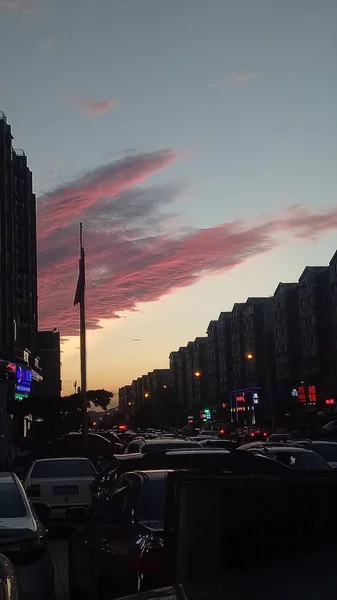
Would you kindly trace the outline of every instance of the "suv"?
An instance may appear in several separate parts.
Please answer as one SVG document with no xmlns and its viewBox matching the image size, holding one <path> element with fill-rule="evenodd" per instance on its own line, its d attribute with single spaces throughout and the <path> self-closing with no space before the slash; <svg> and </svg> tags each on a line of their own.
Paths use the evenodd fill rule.
<svg viewBox="0 0 337 600">
<path fill-rule="evenodd" d="M 155 452 L 169 450 L 192 448 L 196 449 L 201 447 L 196 441 L 190 440 L 179 439 L 169 438 L 159 438 L 148 440 L 142 438 L 138 438 L 129 443 L 125 451 L 126 454 L 132 454 L 136 453 L 145 454 L 151 452 Z"/>
</svg>

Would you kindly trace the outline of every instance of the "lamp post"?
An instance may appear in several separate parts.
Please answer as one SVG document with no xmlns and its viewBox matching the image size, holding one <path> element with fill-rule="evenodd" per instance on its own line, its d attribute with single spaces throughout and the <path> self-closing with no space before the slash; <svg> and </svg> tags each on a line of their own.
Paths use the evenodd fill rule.
<svg viewBox="0 0 337 600">
<path fill-rule="evenodd" d="M 275 433 L 275 421 L 274 406 L 271 385 L 271 379 L 270 366 L 269 362 L 265 359 L 261 359 L 260 357 L 256 357 L 253 353 L 246 353 L 246 360 L 255 360 L 260 363 L 266 367 L 267 375 L 267 380 L 269 395 L 269 405 L 270 415 L 271 419 L 272 433 Z"/>
</svg>

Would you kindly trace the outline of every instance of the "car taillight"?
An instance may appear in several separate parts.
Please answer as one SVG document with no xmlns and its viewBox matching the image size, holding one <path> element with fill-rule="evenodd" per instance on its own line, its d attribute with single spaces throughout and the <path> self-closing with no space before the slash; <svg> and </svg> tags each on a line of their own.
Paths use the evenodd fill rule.
<svg viewBox="0 0 337 600">
<path fill-rule="evenodd" d="M 250 436 L 253 437 L 255 436 L 255 433 L 250 433 Z"/>
<path fill-rule="evenodd" d="M 263 433 L 264 437 L 267 437 L 268 433 L 267 435 L 267 432 L 265 432 Z"/>
<path fill-rule="evenodd" d="M 28 497 L 40 497 L 41 495 L 41 488 L 40 484 L 30 484 L 27 489 L 26 492 Z"/>
<path fill-rule="evenodd" d="M 0 545 L 0 552 L 4 554 L 15 566 L 25 565 L 39 560 L 42 556 L 45 550 L 45 540 L 43 536 L 38 536 L 36 537 L 19 541 L 12 544 Z"/>
<path fill-rule="evenodd" d="M 141 569 L 143 572 L 150 571 L 157 571 L 163 569 L 165 566 L 165 548 L 162 538 L 154 539 L 147 540 L 142 550 L 141 555 Z"/>
</svg>

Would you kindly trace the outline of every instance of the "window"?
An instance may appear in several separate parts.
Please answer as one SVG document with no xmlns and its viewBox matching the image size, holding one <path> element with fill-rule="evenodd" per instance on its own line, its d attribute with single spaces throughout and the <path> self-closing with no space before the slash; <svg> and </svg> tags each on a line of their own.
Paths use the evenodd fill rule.
<svg viewBox="0 0 337 600">
<path fill-rule="evenodd" d="M 309 305 L 311 305 L 311 307 L 314 303 L 314 297 L 313 295 L 309 295 Z"/>
<path fill-rule="evenodd" d="M 91 463 L 87 460 L 78 460 L 74 459 L 64 460 L 44 460 L 36 463 L 32 470 L 31 477 L 33 479 L 45 478 L 86 477 L 95 475 L 95 471 Z"/>
<path fill-rule="evenodd" d="M 106 524 L 118 526 L 120 524 L 131 487 L 129 481 L 121 480 L 117 484 L 112 493 L 104 495 L 101 501 L 97 506 L 95 512 L 95 520 Z"/>
<path fill-rule="evenodd" d="M 281 315 L 284 316 L 285 314 L 285 308 L 282 308 L 281 311 Z"/>
<path fill-rule="evenodd" d="M 275 311 L 275 320 L 278 320 L 279 316 L 279 311 Z"/>
<path fill-rule="evenodd" d="M 276 356 L 281 356 L 281 348 L 280 346 L 276 348 Z"/>
<path fill-rule="evenodd" d="M 317 343 L 317 337 L 316 335 L 312 335 L 311 337 L 311 341 L 312 345 L 316 345 Z"/>
<path fill-rule="evenodd" d="M 305 317 L 303 318 L 302 319 L 302 327 L 305 327 L 303 328 L 307 327 L 307 318 Z"/>
<path fill-rule="evenodd" d="M 304 337 L 306 338 L 303 338 L 303 346 L 307 347 L 308 345 L 308 338 Z"/>
<path fill-rule="evenodd" d="M 140 445 L 138 443 L 134 442 L 130 443 L 127 449 L 127 452 L 130 453 L 139 453 L 140 451 Z"/>
<path fill-rule="evenodd" d="M 301 309 L 304 309 L 305 304 L 304 299 L 301 299 L 300 301 L 300 305 Z"/>
<path fill-rule="evenodd" d="M 283 365 L 278 365 L 277 370 L 278 370 L 278 374 L 282 374 L 283 369 Z"/>
<path fill-rule="evenodd" d="M 19 490 L 14 482 L 8 483 L 1 483 L 0 488 L 0 519 L 12 518 L 16 518 L 25 517 L 27 514 L 26 508 Z"/>
<path fill-rule="evenodd" d="M 277 329 L 275 331 L 275 337 L 278 338 L 280 337 L 280 331 L 281 330 Z"/>
<path fill-rule="evenodd" d="M 316 323 L 316 317 L 315 315 L 311 315 L 310 318 L 310 323 L 313 325 L 317 324 Z"/>
<path fill-rule="evenodd" d="M 164 521 L 165 512 L 166 490 L 166 479 L 161 479 L 163 480 L 149 481 L 144 485 L 142 490 L 138 513 L 140 522 L 153 521 Z"/>
<path fill-rule="evenodd" d="M 284 325 L 282 328 L 282 336 L 285 336 L 286 334 L 286 328 Z"/>
<path fill-rule="evenodd" d="M 283 347 L 283 354 L 287 354 L 288 352 L 288 348 L 287 344 L 284 344 Z"/>
</svg>

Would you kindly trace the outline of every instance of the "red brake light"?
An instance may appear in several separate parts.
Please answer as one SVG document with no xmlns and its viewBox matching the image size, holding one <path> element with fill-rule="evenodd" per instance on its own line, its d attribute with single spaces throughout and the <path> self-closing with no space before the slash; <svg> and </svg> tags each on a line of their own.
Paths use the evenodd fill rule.
<svg viewBox="0 0 337 600">
<path fill-rule="evenodd" d="M 253 437 L 255 436 L 255 433 L 251 433 L 250 436 Z"/>
<path fill-rule="evenodd" d="M 222 434 L 222 436 L 225 432 L 224 428 L 223 430 L 222 428 L 220 431 L 220 434 Z"/>
<path fill-rule="evenodd" d="M 268 434 L 265 432 L 262 434 L 266 437 Z"/>
<path fill-rule="evenodd" d="M 166 555 L 165 548 L 162 538 L 152 539 L 146 541 L 142 550 L 140 558 L 141 560 L 141 571 L 156 571 L 164 569 L 166 564 Z"/>
</svg>

